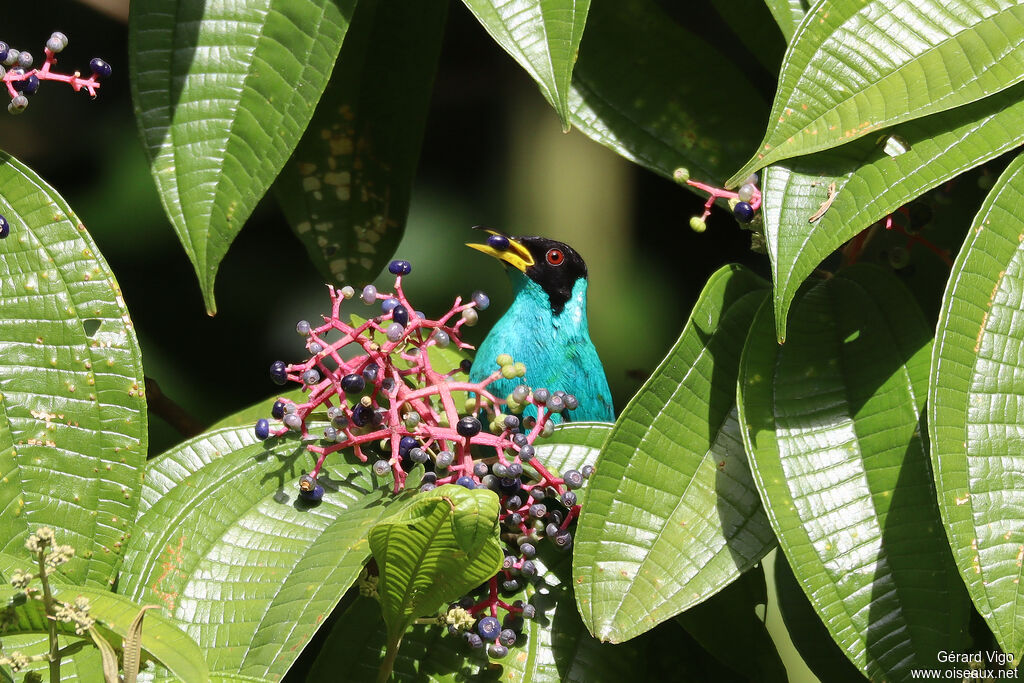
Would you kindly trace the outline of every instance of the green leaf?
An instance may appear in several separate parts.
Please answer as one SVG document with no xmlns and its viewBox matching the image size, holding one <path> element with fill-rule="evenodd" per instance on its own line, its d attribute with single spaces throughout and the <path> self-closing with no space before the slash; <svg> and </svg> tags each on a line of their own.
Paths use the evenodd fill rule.
<svg viewBox="0 0 1024 683">
<path fill-rule="evenodd" d="M 488 489 L 469 489 L 453 484 L 448 484 L 415 496 L 405 506 L 379 522 L 370 532 L 368 541 L 379 570 L 378 591 L 381 597 L 382 611 L 388 630 L 389 648 L 396 647 L 408 628 L 417 618 L 434 614 L 446 603 L 457 598 L 497 573 L 504 557 L 498 537 L 500 504 L 497 495 Z"/>
<path fill-rule="evenodd" d="M 676 344 L 620 416 L 600 455 L 579 524 L 574 559 L 575 594 L 585 623 L 597 638 L 613 642 L 628 640 L 715 594 L 760 560 L 775 542 L 748 470 L 736 417 L 735 394 L 736 373 L 746 329 L 767 294 L 765 281 L 740 266 L 726 266 L 711 276 Z"/>
<path fill-rule="evenodd" d="M 751 77 L 758 78 L 755 74 L 758 65 L 765 70 L 764 76 L 774 76 L 777 72 L 786 48 L 787 41 L 781 34 L 766 30 L 751 31 L 752 26 L 768 26 L 775 19 L 763 0 L 710 0 L 715 12 L 728 26 L 732 33 L 716 32 L 719 41 L 727 40 L 735 45 L 730 46 L 730 55 L 734 61 L 744 64 L 750 72 Z M 742 48 L 746 48 L 747 52 L 743 53 Z M 757 60 L 755 64 L 750 60 Z"/>
<path fill-rule="evenodd" d="M 1024 641 L 1024 595 L 1019 584 L 1022 540 L 1016 509 L 1022 497 L 1019 462 L 1024 451 L 1020 397 L 1024 394 L 1021 366 L 1024 355 L 1024 327 L 1021 316 L 1024 249 L 1024 156 L 1018 156 L 1000 177 L 981 208 L 954 265 L 943 299 L 931 364 L 931 390 L 929 396 L 929 430 L 932 446 L 931 457 L 940 508 L 954 556 L 974 603 L 1005 652 L 1020 653 Z"/>
<path fill-rule="evenodd" d="M 590 0 L 464 0 L 465 4 L 497 43 L 526 70 L 539 86 L 542 93 L 559 115 L 564 130 L 568 131 L 570 126 L 569 103 L 569 88 L 590 5 Z"/>
<path fill-rule="evenodd" d="M 170 619 L 160 613 L 150 612 L 147 618 L 146 627 L 141 640 L 143 649 L 159 661 L 181 680 L 199 683 L 207 680 L 207 668 L 199 646 Z M 108 631 L 123 639 L 128 635 L 134 618 L 140 610 L 140 605 L 124 597 L 98 588 L 72 585 L 50 579 L 54 599 L 73 604 L 78 596 L 89 599 L 89 614 Z M 48 633 L 48 620 L 41 600 L 24 600 L 24 592 L 8 586 L 0 586 L 0 605 L 11 607 L 4 634 L 11 636 L 34 633 Z M 58 623 L 62 632 L 74 638 L 74 629 L 70 624 Z M 4 556 L 0 561 L 7 569 L 12 563 L 11 556 Z M 5 643 L 5 651 L 10 647 L 10 643 Z M 21 565 L 15 557 L 14 564 Z"/>
<path fill-rule="evenodd" d="M 738 184 L 752 172 L 779 160 L 833 147 L 894 124 L 961 106 L 988 96 L 1024 79 L 1024 6 L 1013 0 L 837 0 L 817 2 L 794 36 L 782 66 L 781 75 L 766 134 L 755 156 L 728 181 L 729 187 Z"/>
<path fill-rule="evenodd" d="M 755 610 L 759 605 L 763 611 L 768 604 L 764 570 L 759 565 L 747 570 L 740 577 L 708 600 L 693 607 L 677 616 L 675 620 L 707 650 L 715 655 L 722 664 L 760 683 L 784 683 L 788 680 L 785 669 L 763 620 Z M 736 653 L 744 653 L 741 658 Z"/>
<path fill-rule="evenodd" d="M 135 516 L 147 445 L 147 421 L 141 353 L 118 284 L 81 222 L 57 193 L 28 168 L 10 156 L 0 152 L 0 212 L 12 226 L 10 236 L 0 244 L 0 368 L 0 551 L 20 552 L 29 532 L 44 525 L 54 528 L 61 543 L 73 544 L 78 554 L 61 572 L 72 581 L 109 587 L 121 561 L 120 549 Z"/>
<path fill-rule="evenodd" d="M 871 266 L 855 266 L 809 289 L 794 309 L 790 338 L 784 346 L 774 344 L 772 309 L 766 302 L 753 322 L 741 362 L 738 390 L 743 439 L 767 514 L 799 583 L 836 641 L 853 663 L 872 680 L 908 678 L 910 668 L 935 668 L 937 650 L 958 650 L 965 645 L 967 609 L 963 586 L 953 566 L 937 514 L 921 423 L 926 393 L 930 330 L 911 295 L 890 272 Z"/>
<path fill-rule="evenodd" d="M 743 162 L 761 132 L 758 122 L 766 116 L 767 104 L 756 96 L 757 88 L 747 75 L 710 44 L 667 16 L 654 0 L 594 0 L 570 98 L 572 122 L 581 132 L 626 158 L 668 178 L 677 167 L 687 166 L 692 177 L 715 183 Z M 745 93 L 744 106 L 737 106 L 736 91 Z"/>
<path fill-rule="evenodd" d="M 358 574 L 369 555 L 366 535 L 397 499 L 378 485 L 369 467 L 337 452 L 328 457 L 319 481 L 327 491 L 319 506 L 298 501 L 297 478 L 315 462 L 296 438 L 276 438 L 255 444 L 252 426 L 222 429 L 193 439 L 150 462 L 142 511 L 128 548 L 118 591 L 139 601 L 163 605 L 182 628 L 200 642 L 212 670 L 261 677 L 281 677 Z"/>
<path fill-rule="evenodd" d="M 89 632 L 95 646 L 100 652 L 102 661 L 103 677 L 106 683 L 115 683 L 119 680 L 119 667 L 117 654 L 113 647 L 107 639 L 102 636 L 98 629 L 94 627 L 90 627 Z"/>
<path fill-rule="evenodd" d="M 796 30 L 808 10 L 807 0 L 765 0 L 765 3 L 773 16 L 787 42 L 791 41 Z"/>
<path fill-rule="evenodd" d="M 131 5 L 130 38 L 131 86 L 138 124 L 163 206 L 196 271 L 209 314 L 215 314 L 214 283 L 219 265 L 229 246 L 298 143 L 325 88 L 357 0 L 252 0 L 242 3 L 219 0 L 137 0 Z"/>
<path fill-rule="evenodd" d="M 1024 132 L 1019 123 L 1024 114 L 1024 85 L 1019 85 L 974 104 L 901 124 L 889 131 L 890 135 L 862 139 L 839 148 L 771 166 L 764 172 L 762 213 L 775 286 L 775 312 L 779 339 L 785 339 L 787 312 L 802 281 L 836 248 L 872 224 L 924 192 L 1024 143 Z M 823 216 L 812 224 L 809 220 L 826 200 L 831 183 L 836 187 L 835 199 Z M 885 152 L 885 143 L 892 135 L 907 149 L 894 157 Z"/>
<path fill-rule="evenodd" d="M 294 231 L 306 247 L 314 264 L 328 281 L 363 285 L 373 280 L 395 252 L 403 233 L 409 205 L 410 188 L 418 161 L 448 5 L 441 0 L 361 0 L 332 78 L 302 139 L 274 185 L 275 195 Z"/>
</svg>

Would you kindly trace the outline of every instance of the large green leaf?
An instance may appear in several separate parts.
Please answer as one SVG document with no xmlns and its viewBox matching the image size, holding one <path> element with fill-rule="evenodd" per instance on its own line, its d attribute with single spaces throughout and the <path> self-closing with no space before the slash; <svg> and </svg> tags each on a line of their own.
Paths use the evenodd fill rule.
<svg viewBox="0 0 1024 683">
<path fill-rule="evenodd" d="M 794 309 L 790 337 L 784 346 L 775 345 L 771 307 L 766 303 L 755 318 L 742 357 L 738 387 L 741 425 L 754 476 L 772 526 L 803 590 L 845 654 L 868 678 L 898 680 L 908 677 L 910 668 L 939 666 L 934 655 L 939 649 L 957 650 L 965 645 L 966 595 L 950 556 L 936 508 L 921 423 L 926 391 L 930 330 L 911 295 L 890 272 L 867 265 L 850 268 L 808 290 Z"/>
<path fill-rule="evenodd" d="M 157 659 L 182 681 L 198 682 L 207 680 L 207 668 L 198 645 L 169 619 L 158 612 L 148 611 L 142 637 L 142 648 Z M 121 638 L 126 637 L 132 622 L 143 606 L 122 596 L 99 588 L 69 584 L 51 577 L 50 584 L 54 599 L 73 604 L 78 596 L 89 599 L 89 614 L 103 627 Z M 49 627 L 42 600 L 24 600 L 24 593 L 9 586 L 0 586 L 0 606 L 11 607 L 5 622 L 5 654 L 17 650 L 24 641 L 15 642 L 14 638 L 31 634 L 46 634 Z M 30 571 L 34 568 L 19 557 L 0 553 L 0 571 L 7 577 L 14 568 Z M 73 625 L 60 623 L 62 633 L 70 636 L 74 634 Z"/>
<path fill-rule="evenodd" d="M 586 23 L 591 0 L 463 0 L 466 5 L 496 42 L 518 62 L 537 83 L 545 97 L 558 113 L 564 130 L 568 131 L 570 118 L 569 101 L 569 89 L 580 43 Z"/>
<path fill-rule="evenodd" d="M 943 299 L 931 364 L 931 389 L 929 397 L 929 429 L 932 445 L 932 462 L 940 508 L 953 552 L 972 599 L 1005 652 L 1019 653 L 1024 645 L 1024 595 L 1020 583 L 1023 541 L 1019 511 L 1024 495 L 1021 473 L 1024 454 L 1024 419 L 1020 404 L 1024 389 L 1024 320 L 1022 316 L 1024 283 L 1024 156 L 1018 156 L 997 182 L 977 216 L 953 268 Z"/>
<path fill-rule="evenodd" d="M 735 389 L 737 368 L 746 329 L 767 294 L 765 281 L 739 266 L 727 266 L 711 276 L 676 344 L 620 416 L 600 455 L 580 521 L 573 566 L 576 596 L 584 622 L 596 637 L 613 642 L 624 641 L 710 597 L 756 563 L 775 543 L 747 467 L 736 416 Z"/>
<path fill-rule="evenodd" d="M 10 156 L 0 153 L 0 212 L 10 224 L 10 234 L 0 245 L 0 368 L 0 551 L 20 552 L 28 533 L 45 524 L 55 529 L 61 542 L 75 546 L 78 555 L 62 571 L 72 581 L 110 587 L 121 559 L 120 549 L 135 516 L 147 445 L 147 418 L 140 350 L 118 284 L 85 229 L 64 200 L 38 176 Z"/>
<path fill-rule="evenodd" d="M 775 287 L 775 313 L 779 339 L 785 339 L 787 312 L 801 283 L 832 251 L 873 223 L 924 192 L 976 166 L 1024 143 L 1024 128 L 1019 124 L 1024 116 L 1024 83 L 974 104 L 904 123 L 889 131 L 906 151 L 891 157 L 884 149 L 889 137 L 862 139 L 840 148 L 777 164 L 766 169 L 762 183 L 765 235 L 772 264 Z M 836 191 L 833 203 L 819 220 L 809 221 L 827 199 L 832 182 Z"/>
<path fill-rule="evenodd" d="M 825 0 L 814 5 L 794 36 L 782 67 L 779 84 L 766 133 L 758 151 L 728 182 L 737 185 L 752 172 L 779 160 L 833 147 L 894 124 L 950 109 L 987 97 L 1024 79 L 1024 6 L 1014 0 Z"/>
<path fill-rule="evenodd" d="M 543 616 L 535 622 L 527 622 L 524 636 L 501 663 L 500 679 L 511 681 L 622 680 L 641 675 L 648 659 L 636 642 L 621 646 L 602 645 L 588 634 L 577 613 L 568 580 L 569 564 L 567 556 L 548 553 L 544 543 L 542 556 L 537 560 L 543 580 L 514 596 L 502 596 L 505 601 L 535 599 Z M 311 680 L 325 679 L 345 665 L 352 681 L 376 680 L 378 665 L 385 652 L 385 629 L 378 606 L 371 600 L 359 599 L 351 606 L 332 629 L 311 673 Z M 444 681 L 487 678 L 486 659 L 472 654 L 460 640 L 445 636 L 444 628 L 434 625 L 412 626 L 403 640 L 394 669 L 396 679 Z M 607 423 L 571 423 L 559 425 L 551 436 L 536 442 L 537 457 L 551 470 L 562 472 L 595 464 L 600 446 L 612 429 Z M 577 491 L 581 504 L 585 506 L 589 485 Z M 351 649 L 351 642 L 361 643 L 357 652 Z"/>
<path fill-rule="evenodd" d="M 364 285 L 374 279 L 393 254 L 403 234 L 410 198 L 410 189 L 419 156 L 448 4 L 442 0 L 360 0 L 332 78 L 300 143 L 273 186 L 275 195 L 293 229 L 302 241 L 321 274 L 330 281 Z"/>
<path fill-rule="evenodd" d="M 788 43 L 792 38 L 798 26 L 804 17 L 808 9 L 808 0 L 764 0 L 767 6 Z"/>
<path fill-rule="evenodd" d="M 415 496 L 404 506 L 380 521 L 371 529 L 368 541 L 379 571 L 378 589 L 385 622 L 387 626 L 389 648 L 395 650 L 407 629 L 417 618 L 437 613 L 441 607 L 495 575 L 501 567 L 504 555 L 498 538 L 500 503 L 496 494 L 487 488 L 469 489 L 455 484 L 447 484 Z"/>
<path fill-rule="evenodd" d="M 594 0 L 570 98 L 573 124 L 584 134 L 628 159 L 669 178 L 679 166 L 688 166 L 692 177 L 715 183 L 740 164 L 758 139 L 760 121 L 767 114 L 767 106 L 748 76 L 712 45 L 673 20 L 652 0 Z M 737 106 L 736 92 L 744 92 L 744 106 Z"/>
<path fill-rule="evenodd" d="M 323 92 L 342 43 L 356 0 L 137 0 L 131 4 L 130 41 L 131 84 L 137 120 L 163 206 L 196 271 L 209 314 L 215 313 L 214 282 L 219 265 L 233 240 L 298 143 Z"/>
<path fill-rule="evenodd" d="M 252 427 L 224 428 L 189 441 L 149 463 L 144 509 L 129 545 L 118 591 L 131 599 L 163 605 L 180 626 L 202 645 L 210 670 L 279 679 L 358 574 L 369 555 L 366 534 L 397 499 L 378 486 L 369 467 L 335 453 L 328 458 L 319 480 L 327 490 L 322 503 L 311 506 L 297 499 L 298 474 L 312 467 L 312 457 L 296 438 L 281 438 L 253 444 Z"/>
</svg>

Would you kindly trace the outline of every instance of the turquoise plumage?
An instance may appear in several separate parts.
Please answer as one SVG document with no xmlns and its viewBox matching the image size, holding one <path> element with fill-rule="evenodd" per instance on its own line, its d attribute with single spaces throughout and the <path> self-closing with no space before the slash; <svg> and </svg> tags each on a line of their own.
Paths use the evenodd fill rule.
<svg viewBox="0 0 1024 683">
<path fill-rule="evenodd" d="M 573 421 L 615 421 L 609 386 L 603 366 L 589 335 L 587 316 L 587 281 L 585 264 L 576 252 L 566 245 L 542 238 L 510 238 L 490 230 L 492 236 L 488 245 L 469 245 L 514 267 L 506 268 L 515 292 L 513 303 L 492 329 L 478 350 L 470 372 L 470 380 L 478 381 L 498 369 L 495 358 L 504 353 L 525 364 L 527 369 L 526 378 L 500 379 L 489 388 L 496 396 L 504 397 L 523 381 L 534 388 L 545 388 L 551 391 L 561 390 L 576 396 L 580 407 L 566 415 Z"/>
</svg>

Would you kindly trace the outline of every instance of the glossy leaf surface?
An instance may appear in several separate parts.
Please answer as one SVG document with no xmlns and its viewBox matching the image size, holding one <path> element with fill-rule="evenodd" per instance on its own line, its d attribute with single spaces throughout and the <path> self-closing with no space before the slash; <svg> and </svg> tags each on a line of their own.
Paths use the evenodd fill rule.
<svg viewBox="0 0 1024 683">
<path fill-rule="evenodd" d="M 147 446 L 147 419 L 140 349 L 117 282 L 84 227 L 64 200 L 32 171 L 8 155 L 0 154 L 0 213 L 9 221 L 11 234 L 0 242 L 0 469 L 0 551 L 20 553 L 28 533 L 43 525 L 53 528 L 62 542 L 76 546 L 77 556 L 62 570 L 70 580 L 109 588 L 121 560 L 120 549 L 135 515 Z"/>
<path fill-rule="evenodd" d="M 327 489 L 322 502 L 313 506 L 298 499 L 298 476 L 312 467 L 314 459 L 295 438 L 275 438 L 256 443 L 250 427 L 237 427 L 204 434 L 150 462 L 142 512 L 128 549 L 118 591 L 136 600 L 160 604 L 203 648 L 211 670 L 263 677 L 280 677 L 359 573 L 370 552 L 365 536 L 396 499 L 378 484 L 368 466 L 336 454 L 329 457 L 318 481 Z"/>
<path fill-rule="evenodd" d="M 303 133 L 326 86 L 357 0 L 181 0 L 138 0 L 131 5 L 130 40 L 131 85 L 137 120 L 163 206 L 196 271 L 208 313 L 215 314 L 214 283 L 219 265 L 236 235 L 286 162 Z"/>
<path fill-rule="evenodd" d="M 329 282 L 364 285 L 372 281 L 391 258 L 403 234 L 408 210 L 411 186 L 421 146 L 448 4 L 440 0 L 360 0 L 331 80 L 299 145 L 275 182 L 273 191 L 287 218 L 323 277 Z"/>
<path fill-rule="evenodd" d="M 1019 652 L 1024 642 L 1024 595 L 1019 584 L 1024 539 L 1021 535 L 1022 460 L 1024 453 L 1024 413 L 1021 408 L 1024 391 L 1024 319 L 1024 246 L 1024 157 L 1018 156 L 1001 176 L 978 213 L 952 271 L 943 299 L 931 365 L 931 388 L 929 396 L 929 429 L 932 445 L 932 462 L 940 507 L 952 550 L 975 605 L 1005 652 Z"/>
<path fill-rule="evenodd" d="M 772 526 L 801 587 L 847 657 L 869 678 L 909 678 L 909 668 L 937 667 L 935 652 L 964 647 L 967 609 L 963 586 L 953 564 L 937 513 L 922 430 L 931 332 L 909 292 L 890 273 L 877 267 L 857 266 L 809 289 L 793 311 L 790 337 L 784 346 L 775 345 L 770 305 L 763 306 L 751 327 L 741 363 L 739 382 L 740 419 L 753 473 Z"/>
<path fill-rule="evenodd" d="M 573 567 L 576 596 L 584 622 L 597 638 L 614 642 L 626 641 L 713 595 L 752 566 L 775 545 L 746 463 L 735 406 L 736 374 L 746 329 L 767 294 L 766 282 L 740 266 L 726 266 L 712 275 L 677 343 L 620 416 L 602 452 L 580 520 Z"/>
<path fill-rule="evenodd" d="M 781 70 L 779 83 L 764 139 L 754 157 L 729 180 L 730 186 L 741 183 L 750 173 L 779 160 L 833 147 L 901 122 L 958 107 L 994 94 L 1024 79 L 1024 6 L 1014 0 L 830 0 L 816 3 L 794 35 Z"/>
<path fill-rule="evenodd" d="M 798 26 L 808 11 L 808 0 L 765 0 L 765 3 L 772 14 L 787 42 L 791 40 Z"/>
<path fill-rule="evenodd" d="M 787 313 L 801 283 L 830 253 L 873 223 L 927 191 L 980 164 L 1024 143 L 1024 129 L 1019 125 L 1024 113 L 1024 86 L 1019 85 L 977 103 L 898 125 L 881 138 L 869 137 L 834 150 L 776 164 L 765 171 L 762 186 L 765 198 L 762 210 L 775 287 L 775 312 L 780 340 L 785 338 Z M 834 200 L 818 221 L 808 221 L 828 199 L 830 184 L 835 183 Z M 887 154 L 884 146 L 892 138 L 907 150 L 894 156 Z"/>
<path fill-rule="evenodd" d="M 496 42 L 518 62 L 537 83 L 548 102 L 555 108 L 566 131 L 569 127 L 569 89 L 580 43 L 586 23 L 591 0 L 463 0 L 466 5 Z"/>
</svg>

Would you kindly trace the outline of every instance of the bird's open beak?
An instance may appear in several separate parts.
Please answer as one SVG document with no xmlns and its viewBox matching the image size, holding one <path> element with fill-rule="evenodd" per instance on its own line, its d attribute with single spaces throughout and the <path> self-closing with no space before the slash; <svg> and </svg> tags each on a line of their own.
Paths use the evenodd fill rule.
<svg viewBox="0 0 1024 683">
<path fill-rule="evenodd" d="M 487 244 L 466 243 L 466 246 L 491 256 L 508 264 L 525 273 L 528 268 L 534 265 L 534 259 L 526 247 L 514 238 L 492 229 L 476 226 L 475 229 L 482 230 L 493 236 L 503 237 L 508 240 L 508 249 L 499 249 Z"/>
</svg>

